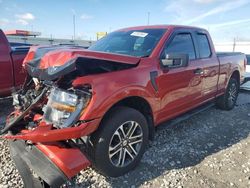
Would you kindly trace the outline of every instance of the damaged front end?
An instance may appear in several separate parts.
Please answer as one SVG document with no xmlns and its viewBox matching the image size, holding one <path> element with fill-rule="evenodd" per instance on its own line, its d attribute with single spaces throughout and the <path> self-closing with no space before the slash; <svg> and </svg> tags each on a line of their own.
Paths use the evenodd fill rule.
<svg viewBox="0 0 250 188">
<path fill-rule="evenodd" d="M 85 119 L 81 118 L 90 104 L 94 94 L 91 84 L 83 84 L 73 87 L 72 83 L 76 78 L 91 74 L 97 74 L 120 70 L 134 67 L 139 63 L 139 58 L 108 54 L 88 51 L 71 47 L 32 47 L 24 62 L 24 67 L 27 71 L 28 75 L 22 89 L 13 94 L 13 102 L 14 110 L 7 118 L 5 127 L 0 132 L 3 138 L 11 140 L 10 142 L 11 154 L 22 177 L 26 187 L 34 187 L 34 183 L 39 182 L 39 185 L 47 185 L 53 187 L 58 187 L 75 176 L 81 170 L 89 166 L 90 162 L 83 151 L 79 143 L 84 144 L 84 137 L 89 135 L 96 130 L 100 122 L 100 118 L 90 119 Z M 39 178 L 35 180 L 31 180 L 27 173 L 31 174 L 35 173 Z"/>
<path fill-rule="evenodd" d="M 10 147 L 11 155 L 24 181 L 25 187 L 38 187 L 37 182 L 41 185 L 47 185 L 51 187 L 58 187 L 73 178 L 80 170 L 84 169 L 90 165 L 90 161 L 82 151 L 76 141 L 89 134 L 94 131 L 97 125 L 96 120 L 84 121 L 80 120 L 80 118 L 91 99 L 92 95 L 91 90 L 88 86 L 77 89 L 72 88 L 67 90 L 61 89 L 51 82 L 47 82 L 39 81 L 36 85 L 32 78 L 29 84 L 25 85 L 28 91 L 21 90 L 13 95 L 13 103 L 15 110 L 8 116 L 6 126 L 1 130 L 1 134 L 6 134 L 2 137 L 10 140 Z M 34 173 L 40 178 L 34 179 L 33 175 Z"/>
<path fill-rule="evenodd" d="M 17 139 L 28 140 L 32 142 L 50 142 L 78 138 L 86 135 L 85 128 L 89 124 L 91 124 L 95 120 L 86 121 L 78 120 L 83 113 L 88 104 L 91 99 L 91 90 L 88 86 L 77 89 L 64 90 L 52 85 L 47 84 L 49 83 L 44 83 L 37 87 L 42 89 L 29 89 L 26 94 L 15 93 L 13 96 L 13 104 L 16 110 L 8 116 L 6 126 L 1 131 L 2 134 L 8 131 L 11 133 L 6 135 L 3 138 L 12 139 Z M 33 94 L 29 93 L 33 90 Z"/>
</svg>

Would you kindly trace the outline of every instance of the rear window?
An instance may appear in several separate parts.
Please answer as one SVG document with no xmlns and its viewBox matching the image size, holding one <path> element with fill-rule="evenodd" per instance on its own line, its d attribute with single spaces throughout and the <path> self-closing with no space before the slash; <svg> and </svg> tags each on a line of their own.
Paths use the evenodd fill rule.
<svg viewBox="0 0 250 188">
<path fill-rule="evenodd" d="M 206 35 L 204 34 L 197 34 L 197 39 L 199 47 L 200 57 L 201 58 L 206 58 L 210 57 L 211 53 L 209 42 Z"/>
</svg>

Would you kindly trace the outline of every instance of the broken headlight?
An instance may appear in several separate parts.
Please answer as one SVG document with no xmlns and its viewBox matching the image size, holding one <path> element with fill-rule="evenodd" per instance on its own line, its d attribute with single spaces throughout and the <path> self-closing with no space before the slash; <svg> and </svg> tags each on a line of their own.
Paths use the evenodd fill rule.
<svg viewBox="0 0 250 188">
<path fill-rule="evenodd" d="M 44 112 L 44 118 L 47 123 L 50 123 L 59 128 L 64 128 L 72 126 L 79 118 L 83 109 L 85 108 L 89 100 L 89 97 L 87 97 L 78 93 L 78 94 L 71 92 L 62 90 L 57 88 L 53 88 L 48 98 L 48 102 L 46 106 L 45 106 L 43 110 Z"/>
</svg>

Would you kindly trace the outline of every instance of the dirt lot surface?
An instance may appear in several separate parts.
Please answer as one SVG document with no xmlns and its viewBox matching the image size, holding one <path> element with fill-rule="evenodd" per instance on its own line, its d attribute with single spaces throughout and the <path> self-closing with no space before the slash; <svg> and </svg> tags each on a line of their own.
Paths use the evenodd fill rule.
<svg viewBox="0 0 250 188">
<path fill-rule="evenodd" d="M 238 105 L 231 111 L 222 111 L 213 107 L 191 118 L 173 126 L 165 126 L 156 131 L 155 140 L 151 142 L 139 166 L 133 171 L 119 178 L 106 178 L 90 168 L 82 172 L 77 178 L 77 184 L 75 187 L 129 187 L 133 188 L 138 187 L 176 187 L 180 188 L 189 187 L 195 188 L 206 187 L 215 187 L 222 188 L 235 187 L 250 188 L 250 93 L 241 93 L 238 100 Z M 22 187 L 22 182 L 9 156 L 9 149 L 6 141 L 0 139 L 0 187 Z M 11 102 L 3 99 L 0 103 L 0 122 L 4 120 L 4 117 L 10 109 L 9 108 Z"/>
</svg>

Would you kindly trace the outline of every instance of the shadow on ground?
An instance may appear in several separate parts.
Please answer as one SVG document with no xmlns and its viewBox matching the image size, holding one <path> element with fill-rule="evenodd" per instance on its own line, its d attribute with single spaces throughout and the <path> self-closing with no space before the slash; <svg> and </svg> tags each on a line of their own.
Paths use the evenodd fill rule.
<svg viewBox="0 0 250 188">
<path fill-rule="evenodd" d="M 105 180 L 110 183 L 112 187 L 125 187 L 133 185 L 136 187 L 141 185 L 145 182 L 167 173 L 173 169 L 181 169 L 194 166 L 202 162 L 206 157 L 232 146 L 233 145 L 248 137 L 250 132 L 250 92 L 244 93 L 239 96 L 238 106 L 231 111 L 222 111 L 213 107 L 201 113 L 190 118 L 190 119 L 169 127 L 165 126 L 158 131 L 156 131 L 155 140 L 151 143 L 140 164 L 136 169 L 123 177 L 115 178 L 108 178 Z"/>
</svg>

